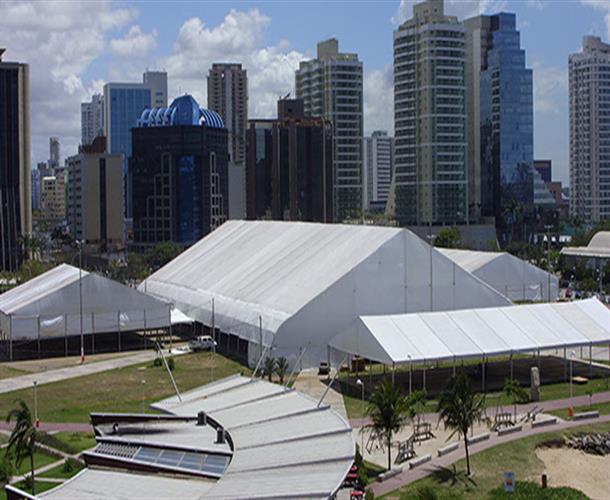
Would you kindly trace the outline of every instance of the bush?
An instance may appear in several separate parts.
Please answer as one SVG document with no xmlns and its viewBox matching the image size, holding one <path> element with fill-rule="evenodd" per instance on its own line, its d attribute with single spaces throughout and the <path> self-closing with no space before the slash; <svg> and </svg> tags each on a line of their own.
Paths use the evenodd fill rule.
<svg viewBox="0 0 610 500">
<path fill-rule="evenodd" d="M 157 356 L 154 360 L 153 362 L 153 366 L 155 367 L 159 367 L 163 365 L 161 357 Z"/>
<path fill-rule="evenodd" d="M 163 359 L 159 356 L 154 359 L 153 364 L 154 367 L 164 367 Z M 170 371 L 174 371 L 175 365 L 174 358 L 170 357 L 166 359 L 167 363 L 167 365 Z"/>
<path fill-rule="evenodd" d="M 2 457 L 0 460 L 0 487 L 5 484 L 9 483 L 15 471 L 13 463 L 7 453 L 3 453 Z"/>
<path fill-rule="evenodd" d="M 173 371 L 175 367 L 175 362 L 173 357 L 170 357 L 167 361 L 167 365 L 170 371 Z"/>
<path fill-rule="evenodd" d="M 509 493 L 505 492 L 503 486 L 498 487 L 490 492 L 489 498 L 493 499 L 528 500 L 532 499 L 541 500 L 586 500 L 588 497 L 578 490 L 567 487 L 560 487 L 543 489 L 538 484 L 531 482 L 517 481 L 515 487 L 514 493 Z"/>
<path fill-rule="evenodd" d="M 62 469 L 64 473 L 70 473 L 81 470 L 84 466 L 78 460 L 71 458 L 67 458 L 64 463 Z"/>
<path fill-rule="evenodd" d="M 70 445 L 62 441 L 53 435 L 43 432 L 39 432 L 37 438 L 38 442 L 45 445 L 49 447 L 63 452 L 67 454 L 76 454 L 78 451 L 70 446 Z"/>
<path fill-rule="evenodd" d="M 365 494 L 365 500 L 373 500 L 375 499 L 375 495 L 373 491 L 369 490 L 367 490 Z"/>
</svg>

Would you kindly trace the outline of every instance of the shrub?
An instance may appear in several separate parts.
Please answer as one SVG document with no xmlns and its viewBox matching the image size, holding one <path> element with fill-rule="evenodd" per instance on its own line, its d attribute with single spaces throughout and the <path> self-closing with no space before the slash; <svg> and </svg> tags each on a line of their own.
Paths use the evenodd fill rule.
<svg viewBox="0 0 610 500">
<path fill-rule="evenodd" d="M 79 461 L 73 458 L 67 458 L 64 463 L 62 469 L 64 473 L 70 473 L 81 470 L 84 466 Z"/>
<path fill-rule="evenodd" d="M 44 432 L 40 432 L 37 439 L 39 443 L 41 443 L 49 447 L 63 452 L 69 454 L 76 454 L 78 451 L 69 445 L 69 444 L 62 441 L 53 435 Z"/>
<path fill-rule="evenodd" d="M 0 487 L 5 484 L 9 483 L 15 471 L 14 466 L 12 461 L 7 453 L 3 453 L 0 462 Z"/>
<path fill-rule="evenodd" d="M 167 365 L 170 371 L 173 371 L 175 367 L 175 362 L 173 357 L 170 357 L 167 361 Z"/>
</svg>

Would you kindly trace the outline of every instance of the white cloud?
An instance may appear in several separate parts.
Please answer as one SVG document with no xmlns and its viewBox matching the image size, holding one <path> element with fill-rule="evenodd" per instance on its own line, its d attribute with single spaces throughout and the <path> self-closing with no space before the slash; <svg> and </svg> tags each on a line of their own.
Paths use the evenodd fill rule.
<svg viewBox="0 0 610 500">
<path fill-rule="evenodd" d="M 604 20 L 606 32 L 606 37 L 610 38 L 610 0 L 581 0 L 581 3 L 586 6 L 592 7 L 601 11 L 604 12 Z"/>
<path fill-rule="evenodd" d="M 507 0 L 445 0 L 445 14 L 456 16 L 461 20 L 481 14 L 497 13 L 507 8 Z M 421 3 L 422 0 L 401 0 L 396 13 L 392 16 L 391 21 L 394 25 L 398 25 L 412 17 L 413 9 L 413 5 L 417 3 Z"/>
<path fill-rule="evenodd" d="M 144 33 L 138 25 L 133 25 L 123 38 L 110 40 L 110 50 L 114 53 L 121 56 L 140 57 L 147 55 L 150 51 L 156 47 L 157 32 L 154 30 L 150 33 Z"/>
<path fill-rule="evenodd" d="M 133 9 L 114 8 L 109 1 L 85 2 L 22 1 L 18 2 L 0 0 L 0 40 L 5 40 L 7 50 L 4 59 L 29 63 L 30 67 L 30 96 L 32 151 L 34 162 L 48 159 L 48 136 L 60 136 L 63 156 L 76 153 L 80 138 L 80 102 L 88 98 L 94 90 L 99 90 L 99 82 L 83 83 L 82 78 L 89 65 L 106 49 L 108 33 L 126 26 L 138 13 Z"/>
<path fill-rule="evenodd" d="M 387 130 L 391 136 L 394 130 L 394 114 L 393 101 L 394 97 L 393 76 L 393 69 L 391 65 L 388 65 L 381 70 L 367 71 L 365 66 L 364 85 L 364 119 L 365 135 L 370 135 L 372 131 L 379 130 Z"/>
<path fill-rule="evenodd" d="M 202 19 L 195 17 L 184 22 L 180 29 L 171 54 L 159 62 L 157 66 L 166 68 L 169 74 L 170 94 L 177 95 L 188 90 L 204 106 L 207 102 L 207 72 L 214 62 L 239 62 L 248 71 L 249 103 L 249 116 L 254 117 L 270 117 L 276 115 L 276 104 L 278 97 L 294 90 L 294 72 L 299 62 L 304 59 L 303 54 L 290 49 L 286 41 L 267 47 L 264 42 L 266 30 L 271 22 L 270 18 L 260 13 L 256 8 L 244 13 L 232 9 L 218 26 L 207 27 Z"/>
</svg>

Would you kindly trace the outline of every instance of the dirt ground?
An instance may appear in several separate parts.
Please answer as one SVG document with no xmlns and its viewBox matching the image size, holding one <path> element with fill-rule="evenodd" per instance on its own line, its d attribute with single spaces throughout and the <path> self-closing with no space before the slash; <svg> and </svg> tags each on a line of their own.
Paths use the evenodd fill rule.
<svg viewBox="0 0 610 500">
<path fill-rule="evenodd" d="M 603 457 L 587 454 L 578 450 L 563 448 L 538 448 L 535 453 L 544 464 L 549 486 L 566 486 L 576 488 L 594 500 L 607 500 L 610 496 L 610 456 Z M 536 482 L 540 482 L 540 477 L 530 479 Z"/>
</svg>

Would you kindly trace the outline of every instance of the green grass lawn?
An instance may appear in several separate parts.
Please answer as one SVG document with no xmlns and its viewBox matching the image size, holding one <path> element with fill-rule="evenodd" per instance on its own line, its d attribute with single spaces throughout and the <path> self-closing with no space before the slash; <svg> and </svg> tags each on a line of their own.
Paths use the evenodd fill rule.
<svg viewBox="0 0 610 500">
<path fill-rule="evenodd" d="M 610 402 L 597 404 L 574 407 L 574 412 L 577 413 L 595 410 L 599 411 L 600 415 L 610 414 Z M 562 409 L 560 410 L 550 411 L 547 413 L 554 415 L 563 419 L 568 419 L 569 417 L 568 409 Z"/>
<path fill-rule="evenodd" d="M 35 468 L 39 468 L 43 466 L 54 462 L 60 460 L 56 457 L 52 456 L 40 451 L 36 451 L 34 454 L 34 464 Z M 30 473 L 30 460 L 28 455 L 22 462 L 14 474 L 16 476 Z M 7 452 L 5 448 L 2 452 L 3 453 Z"/>
<path fill-rule="evenodd" d="M 546 441 L 558 439 L 567 434 L 591 432 L 607 432 L 610 428 L 610 423 L 584 425 L 570 431 L 545 433 L 499 445 L 471 456 L 471 467 L 474 474 L 470 479 L 465 474 L 465 459 L 460 460 L 447 469 L 443 469 L 434 474 L 405 486 L 384 496 L 383 498 L 413 499 L 418 497 L 418 490 L 425 488 L 434 492 L 439 500 L 451 499 L 474 500 L 489 498 L 555 498 L 560 499 L 585 498 L 572 491 L 563 496 L 558 491 L 556 496 L 545 496 L 541 494 L 504 496 L 503 492 L 494 491 L 502 487 L 504 471 L 513 471 L 517 481 L 526 481 L 539 477 L 545 465 L 537 457 L 535 453 L 536 446 Z M 527 485 L 522 488 L 529 491 Z M 552 485 L 553 478 L 549 478 Z"/>
<path fill-rule="evenodd" d="M 36 493 L 38 494 L 56 487 L 61 484 L 54 482 L 40 481 L 36 477 Z M 14 484 L 15 487 L 27 492 L 31 494 L 31 490 L 26 488 L 24 480 Z M 6 500 L 6 494 L 3 486 L 0 492 L 0 500 Z"/>
<path fill-rule="evenodd" d="M 144 410 L 149 411 L 148 404 L 175 394 L 166 370 L 161 367 L 154 367 L 151 362 L 66 380 L 38 387 L 38 412 L 42 422 L 88 422 L 90 412 L 142 412 L 142 380 L 146 381 L 144 385 Z M 220 355 L 205 352 L 181 355 L 176 357 L 173 375 L 179 390 L 185 391 L 238 372 L 249 374 L 250 370 L 242 365 Z M 0 395 L 0 408 L 9 410 L 16 399 L 20 398 L 32 405 L 32 389 L 26 389 Z"/>
<path fill-rule="evenodd" d="M 38 477 L 43 478 L 47 478 L 68 479 L 72 477 L 82 470 L 85 467 L 80 465 L 74 466 L 70 470 L 66 470 L 65 464 L 61 464 L 56 467 L 39 475 Z"/>
<path fill-rule="evenodd" d="M 73 450 L 72 454 L 75 454 L 95 446 L 96 442 L 95 436 L 91 433 L 73 432 L 58 432 L 53 434 L 54 438 L 59 440 L 64 443 Z"/>
<path fill-rule="evenodd" d="M 5 443 L 8 442 L 8 436 L 6 434 L 2 433 L 0 433 L 0 445 Z"/>
<path fill-rule="evenodd" d="M 11 367 L 7 366 L 3 364 L 0 364 L 0 379 L 10 378 L 13 377 L 27 374 L 27 372 L 20 370 L 15 369 Z"/>
</svg>

